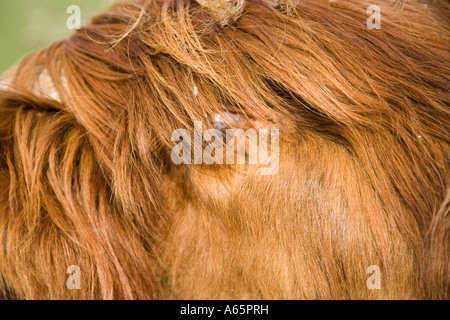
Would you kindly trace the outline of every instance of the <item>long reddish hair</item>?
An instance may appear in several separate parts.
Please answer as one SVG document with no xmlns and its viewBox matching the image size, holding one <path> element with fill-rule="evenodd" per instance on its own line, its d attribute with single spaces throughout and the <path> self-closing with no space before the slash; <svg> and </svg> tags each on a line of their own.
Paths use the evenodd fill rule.
<svg viewBox="0 0 450 320">
<path fill-rule="evenodd" d="M 9 85 L 0 91 L 0 292 L 4 297 L 25 299 L 155 299 L 176 298 L 319 299 L 450 298 L 449 79 L 449 4 L 445 1 L 377 1 L 381 10 L 381 29 L 367 29 L 367 9 L 373 1 L 166 0 L 138 0 L 117 4 L 70 37 L 26 58 L 11 74 Z M 177 165 L 171 162 L 172 132 L 180 128 L 192 128 L 194 121 L 202 121 L 205 128 L 214 126 L 215 116 L 228 111 L 242 116 L 251 128 L 280 128 L 280 171 L 274 176 L 260 176 L 258 166 L 238 165 L 227 166 Z M 81 289 L 68 290 L 66 269 L 73 264 L 81 269 Z M 370 290 L 366 285 L 368 266 L 375 265 L 381 269 L 381 289 Z"/>
</svg>

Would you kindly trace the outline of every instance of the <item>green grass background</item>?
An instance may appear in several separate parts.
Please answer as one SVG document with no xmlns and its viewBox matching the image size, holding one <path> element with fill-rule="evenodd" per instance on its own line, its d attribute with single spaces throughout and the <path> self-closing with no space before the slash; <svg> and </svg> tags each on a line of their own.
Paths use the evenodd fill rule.
<svg viewBox="0 0 450 320">
<path fill-rule="evenodd" d="M 70 15 L 66 13 L 67 9 L 70 5 L 78 5 L 81 10 L 82 24 L 87 24 L 92 16 L 106 10 L 115 0 L 0 0 L 0 74 L 6 71 L 21 60 L 30 53 L 45 47 L 57 40 L 67 38 L 75 30 L 68 30 L 66 22 Z"/>
</svg>

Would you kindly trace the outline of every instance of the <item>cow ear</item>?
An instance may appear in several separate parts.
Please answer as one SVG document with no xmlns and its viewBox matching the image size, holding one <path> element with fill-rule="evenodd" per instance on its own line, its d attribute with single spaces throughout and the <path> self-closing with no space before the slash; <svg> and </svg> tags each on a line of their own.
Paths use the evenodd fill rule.
<svg viewBox="0 0 450 320">
<path fill-rule="evenodd" d="M 218 113 L 214 116 L 214 128 L 221 130 L 228 129 L 241 129 L 246 130 L 251 128 L 256 130 L 263 129 L 273 129 L 276 127 L 275 122 L 267 120 L 255 119 L 248 116 L 242 113 L 236 112 L 231 112 L 226 111 Z"/>
</svg>

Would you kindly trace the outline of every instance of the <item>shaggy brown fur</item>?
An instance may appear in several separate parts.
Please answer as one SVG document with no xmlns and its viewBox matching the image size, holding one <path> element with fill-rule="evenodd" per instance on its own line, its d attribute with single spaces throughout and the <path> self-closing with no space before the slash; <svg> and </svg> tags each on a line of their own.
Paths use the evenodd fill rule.
<svg viewBox="0 0 450 320">
<path fill-rule="evenodd" d="M 220 299 L 297 299 L 377 299 L 450 299 L 449 78 L 449 27 L 450 7 L 446 1 L 285 1 L 249 0 L 245 1 L 141 0 L 117 4 L 71 37 L 25 59 L 14 71 L 10 85 L 0 93 L 0 292 L 6 297 L 25 299 L 163 299 L 167 298 Z M 223 112 L 240 113 L 255 128 L 280 128 L 280 171 L 274 176 L 260 176 L 257 165 L 174 165 L 170 157 L 172 131 L 181 128 L 192 128 L 194 121 L 202 121 L 205 127 L 214 127 L 214 116 Z M 367 8 L 374 3 L 380 5 L 382 17 L 380 30 L 366 28 Z M 82 273 L 81 290 L 68 290 L 66 269 L 71 265 L 79 265 Z M 381 270 L 381 290 L 368 290 L 366 268 L 377 264 Z"/>
</svg>

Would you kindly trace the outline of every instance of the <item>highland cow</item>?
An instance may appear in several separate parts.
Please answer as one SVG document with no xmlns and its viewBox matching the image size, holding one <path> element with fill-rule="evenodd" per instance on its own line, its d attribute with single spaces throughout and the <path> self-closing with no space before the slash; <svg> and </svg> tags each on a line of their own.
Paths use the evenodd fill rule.
<svg viewBox="0 0 450 320">
<path fill-rule="evenodd" d="M 450 299 L 450 154 L 449 27 L 450 5 L 445 1 L 165 0 L 137 0 L 117 4 L 66 39 L 28 57 L 4 77 L 0 95 L 0 292 L 4 298 L 27 299 Z M 176 129 L 192 131 L 197 120 L 205 129 L 279 130 L 279 169 L 274 175 L 260 175 L 263 163 L 173 163 L 171 153 L 178 142 L 171 138 Z M 67 269 L 76 265 L 81 274 L 79 288 L 69 288 Z M 379 27 L 369 29 L 370 5 L 379 5 Z M 368 270 L 379 270 L 379 286 L 370 288 Z"/>
</svg>

